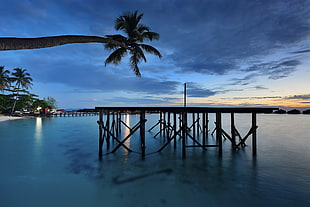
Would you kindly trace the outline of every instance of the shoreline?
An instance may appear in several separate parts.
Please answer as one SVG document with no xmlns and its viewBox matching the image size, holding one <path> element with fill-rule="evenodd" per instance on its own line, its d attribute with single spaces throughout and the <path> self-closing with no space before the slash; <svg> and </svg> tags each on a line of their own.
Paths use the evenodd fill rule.
<svg viewBox="0 0 310 207">
<path fill-rule="evenodd" d="M 0 114 L 0 122 L 7 121 L 16 120 L 21 119 L 25 119 L 26 117 L 11 116 L 7 116 L 7 115 Z"/>
</svg>

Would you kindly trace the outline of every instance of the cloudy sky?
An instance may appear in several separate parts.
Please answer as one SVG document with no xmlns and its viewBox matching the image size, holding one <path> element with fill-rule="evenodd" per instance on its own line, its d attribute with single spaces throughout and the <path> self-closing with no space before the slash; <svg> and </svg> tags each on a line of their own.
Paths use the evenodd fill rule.
<svg viewBox="0 0 310 207">
<path fill-rule="evenodd" d="M 17 67 L 27 69 L 34 81 L 32 91 L 42 98 L 49 96 L 56 98 L 59 108 L 92 108 L 96 106 L 173 106 L 182 105 L 183 85 L 187 83 L 188 104 L 194 106 L 251 106 L 310 107 L 310 0 L 168 0 L 28 0 L 1 0 L 0 12 L 1 16 L 0 37 L 34 37 L 73 34 L 102 36 L 121 33 L 114 30 L 114 20 L 125 12 L 138 10 L 144 14 L 142 22 L 161 35 L 160 40 L 146 43 L 154 46 L 162 53 L 163 58 L 147 55 L 148 62 L 139 65 L 143 77 L 137 78 L 130 68 L 128 59 L 124 59 L 120 65 L 104 65 L 105 58 L 110 54 L 101 43 L 75 44 L 43 49 L 11 51 L 0 51 L 0 64 L 11 70 Z"/>
</svg>

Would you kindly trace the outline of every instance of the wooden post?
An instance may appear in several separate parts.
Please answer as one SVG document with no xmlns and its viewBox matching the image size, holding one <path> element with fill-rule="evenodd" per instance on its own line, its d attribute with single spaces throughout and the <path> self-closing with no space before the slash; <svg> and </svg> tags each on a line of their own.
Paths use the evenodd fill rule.
<svg viewBox="0 0 310 207">
<path fill-rule="evenodd" d="M 110 111 L 105 112 L 107 113 L 106 116 L 107 116 L 106 121 L 106 126 L 107 130 L 110 130 Z M 107 147 L 109 150 L 110 144 L 110 134 L 108 133 L 106 135 L 107 143 Z"/>
<path fill-rule="evenodd" d="M 232 145 L 233 149 L 234 148 L 236 144 L 235 127 L 234 113 L 231 113 L 231 131 Z"/>
<path fill-rule="evenodd" d="M 104 111 L 100 110 L 99 115 L 99 124 L 100 122 L 99 127 L 99 156 L 100 160 L 102 157 L 102 153 L 103 139 L 103 132 L 102 128 L 100 124 L 104 123 L 103 122 L 103 112 Z"/>
<path fill-rule="evenodd" d="M 116 130 L 115 128 L 116 133 L 116 137 L 119 137 L 119 112 L 116 112 Z"/>
<path fill-rule="evenodd" d="M 197 113 L 197 138 L 199 135 L 199 126 L 201 126 L 200 123 L 200 115 L 201 114 Z"/>
<path fill-rule="evenodd" d="M 171 127 L 170 118 L 170 112 L 168 112 L 167 115 L 168 115 L 167 120 L 167 124 L 166 122 L 167 130 L 166 128 L 167 133 L 166 131 L 166 136 L 169 140 L 170 136 L 169 138 L 170 132 L 170 125 Z"/>
<path fill-rule="evenodd" d="M 216 112 L 216 138 L 219 149 L 219 157 L 223 156 L 222 155 L 222 133 L 221 118 L 221 112 Z"/>
<path fill-rule="evenodd" d="M 118 115 L 118 125 L 119 135 L 121 132 L 121 112 L 119 112 Z"/>
<path fill-rule="evenodd" d="M 204 146 L 206 143 L 206 133 L 207 133 L 205 124 L 206 122 L 206 113 L 202 113 L 202 142 Z"/>
<path fill-rule="evenodd" d="M 185 159 L 186 157 L 186 142 L 187 126 L 187 120 L 186 122 L 187 116 L 187 112 L 186 114 L 185 109 L 182 113 L 182 158 Z"/>
<path fill-rule="evenodd" d="M 166 112 L 163 112 L 163 136 L 166 137 Z"/>
<path fill-rule="evenodd" d="M 173 116 L 173 122 L 174 120 L 173 129 L 175 135 L 177 131 L 176 128 L 177 128 L 176 124 L 177 124 L 176 118 L 176 114 L 174 111 Z M 174 149 L 176 149 L 176 134 L 174 137 Z"/>
<path fill-rule="evenodd" d="M 257 126 L 256 119 L 256 114 L 254 111 L 252 114 L 252 126 L 253 130 L 252 137 L 252 150 L 253 156 L 256 156 L 257 152 L 257 128 L 256 124 Z"/>
<path fill-rule="evenodd" d="M 145 155 L 145 121 L 146 123 L 145 116 L 145 111 L 141 111 L 140 114 L 140 135 L 141 143 L 142 157 L 146 156 Z"/>
<path fill-rule="evenodd" d="M 160 133 L 162 136 L 163 122 L 163 112 L 160 112 Z"/>
<path fill-rule="evenodd" d="M 194 128 L 192 128 L 194 140 L 196 136 L 195 130 L 196 132 L 195 125 L 196 127 L 195 118 L 195 113 L 192 113 L 192 126 Z"/>
</svg>

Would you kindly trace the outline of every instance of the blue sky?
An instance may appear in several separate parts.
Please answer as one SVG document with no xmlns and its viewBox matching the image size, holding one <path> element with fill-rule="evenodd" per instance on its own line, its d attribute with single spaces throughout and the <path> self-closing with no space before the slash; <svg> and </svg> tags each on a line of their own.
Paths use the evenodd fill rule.
<svg viewBox="0 0 310 207">
<path fill-rule="evenodd" d="M 169 106 L 182 105 L 183 83 L 187 83 L 188 104 L 194 106 L 249 106 L 310 107 L 310 0 L 258 0 L 254 1 L 242 0 L 158 0 L 154 1 L 140 0 L 86 0 L 1 0 L 0 37 L 35 37 L 70 34 L 93 35 L 101 36 L 121 33 L 114 30 L 114 20 L 125 12 L 138 10 L 144 14 L 142 22 L 161 35 L 160 41 L 146 42 L 157 48 L 164 57 L 160 59 L 151 55 L 147 55 L 148 62 L 140 65 L 142 77 L 138 79 L 130 69 L 128 59 L 124 59 L 120 65 L 104 65 L 105 59 L 109 54 L 100 43 L 66 45 L 57 47 L 32 50 L 0 51 L 0 64 L 11 70 L 18 67 L 28 70 L 34 81 L 32 92 L 42 97 L 52 96 L 56 99 L 59 108 L 92 108 L 96 106 Z"/>
</svg>

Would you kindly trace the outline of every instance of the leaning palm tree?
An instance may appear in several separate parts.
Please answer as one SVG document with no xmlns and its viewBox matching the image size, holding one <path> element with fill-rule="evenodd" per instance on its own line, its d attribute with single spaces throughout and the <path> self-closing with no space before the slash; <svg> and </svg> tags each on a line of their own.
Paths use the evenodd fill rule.
<svg viewBox="0 0 310 207">
<path fill-rule="evenodd" d="M 130 65 L 136 75 L 139 77 L 141 76 L 139 69 L 138 64 L 142 61 L 146 62 L 145 52 L 158 56 L 160 58 L 162 57 L 161 53 L 155 48 L 149 45 L 142 43 L 146 40 L 152 41 L 153 40 L 158 40 L 160 36 L 159 33 L 151 32 L 149 27 L 145 25 L 140 23 L 140 21 L 144 15 L 143 13 L 138 15 L 138 11 L 131 13 L 126 13 L 115 20 L 115 24 L 114 26 L 116 30 L 120 30 L 124 32 L 127 36 L 119 35 L 107 35 L 106 37 L 121 43 L 127 47 L 122 47 L 113 43 L 107 43 L 105 46 L 106 49 L 113 51 L 108 57 L 105 61 L 105 65 L 110 63 L 119 64 L 122 58 L 129 52 L 131 56 L 130 59 Z"/>
<path fill-rule="evenodd" d="M 15 85 L 13 91 L 17 92 L 16 93 L 16 97 L 14 101 L 14 102 L 11 113 L 12 112 L 13 113 L 15 109 L 16 104 L 19 94 L 19 92 L 24 92 L 28 89 L 31 88 L 32 84 L 32 79 L 26 69 L 16 68 L 13 70 L 16 71 L 12 73 L 13 77 L 11 77 L 11 81 L 15 83 Z"/>
<path fill-rule="evenodd" d="M 10 74 L 9 70 L 4 70 L 4 66 L 0 66 L 0 91 L 4 92 L 5 89 L 9 88 L 10 84 L 10 79 L 9 74 Z"/>
<path fill-rule="evenodd" d="M 3 37 L 0 37 L 0 51 L 9 50 L 33 49 L 44 48 L 58 46 L 66 44 L 79 43 L 108 43 L 116 45 L 127 48 L 125 45 L 110 38 L 106 37 L 93 36 L 77 35 L 61 35 L 59 36 L 49 36 L 45 37 L 29 38 Z"/>
</svg>

